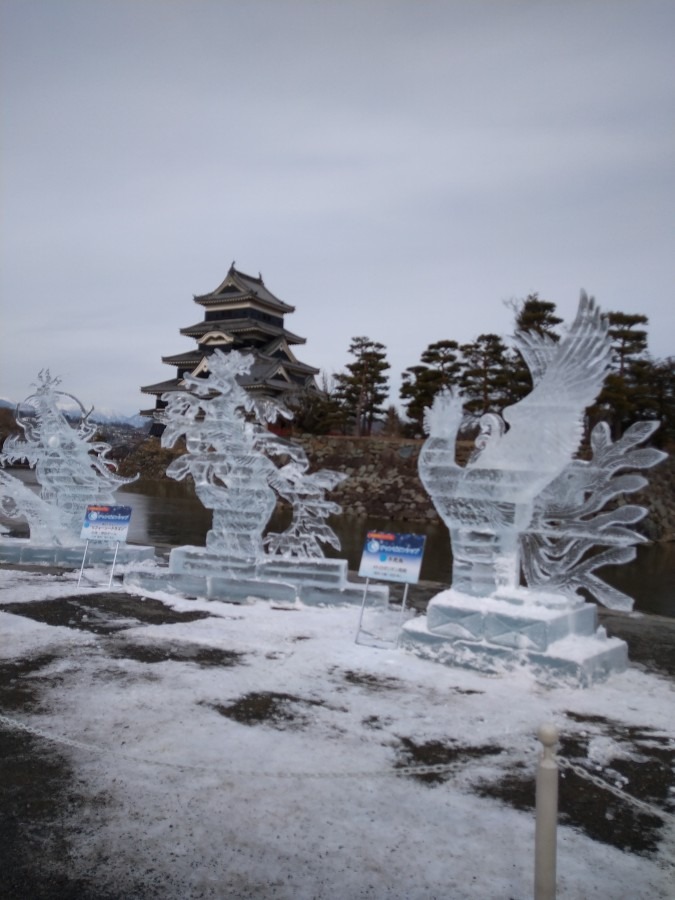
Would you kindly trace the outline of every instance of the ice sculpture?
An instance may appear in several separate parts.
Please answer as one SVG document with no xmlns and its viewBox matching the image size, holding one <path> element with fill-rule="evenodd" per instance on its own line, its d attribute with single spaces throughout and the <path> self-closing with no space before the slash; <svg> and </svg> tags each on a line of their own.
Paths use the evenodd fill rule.
<svg viewBox="0 0 675 900">
<path fill-rule="evenodd" d="M 163 416 L 166 427 L 162 437 L 163 446 L 172 448 L 180 437 L 185 437 L 187 453 L 170 464 L 166 473 L 179 481 L 189 475 L 194 478 L 196 492 L 203 504 L 214 511 L 212 529 L 207 533 L 206 546 L 221 558 L 256 564 L 264 559 L 263 532 L 275 508 L 278 494 L 293 506 L 294 518 L 286 532 L 266 538 L 269 551 L 285 556 L 314 557 L 323 556 L 318 541 L 324 541 L 339 549 L 339 540 L 323 519 L 341 509 L 336 504 L 324 499 L 324 493 L 346 477 L 340 473 L 324 470 L 313 475 L 306 474 L 309 466 L 305 451 L 298 445 L 281 439 L 266 427 L 266 423 L 291 416 L 283 405 L 268 399 L 261 405 L 238 384 L 237 377 L 248 373 L 254 361 L 254 356 L 233 351 L 226 354 L 216 350 L 209 360 L 209 377 L 203 378 L 187 375 L 184 380 L 187 392 L 165 394 L 167 406 Z M 271 457 L 290 457 L 290 461 L 280 468 Z"/>
<path fill-rule="evenodd" d="M 24 521 L 28 524 L 31 540 L 36 543 L 57 543 L 60 527 L 57 508 L 49 505 L 21 481 L 4 470 L 0 469 L 0 511 L 8 520 Z M 0 456 L 0 465 L 5 462 Z M 9 533 L 9 529 L 4 529 L 5 533 Z"/>
<path fill-rule="evenodd" d="M 543 664 L 555 658 L 560 667 L 574 670 L 583 681 L 625 664 L 625 647 L 595 631 L 595 605 L 585 603 L 576 593 L 583 587 L 611 608 L 630 609 L 630 599 L 604 584 L 592 573 L 600 566 L 630 560 L 640 536 L 627 527 L 644 516 L 644 509 L 634 506 L 604 508 L 622 493 L 637 491 L 646 479 L 618 471 L 652 466 L 664 456 L 659 450 L 633 449 L 654 431 L 656 423 L 639 423 L 612 445 L 606 424 L 598 425 L 592 435 L 593 458 L 589 463 L 571 459 L 581 443 L 585 410 L 599 393 L 609 365 L 611 348 L 607 323 L 593 301 L 582 294 L 576 318 L 560 343 L 535 333 L 516 334 L 516 342 L 532 374 L 533 390 L 522 401 L 504 410 L 503 419 L 492 412 L 482 417 L 475 452 L 464 468 L 455 461 L 455 443 L 463 418 L 462 396 L 446 391 L 437 395 L 425 418 L 429 436 L 418 458 L 420 477 L 450 533 L 453 557 L 452 587 L 430 603 L 425 627 L 405 626 L 412 633 L 425 631 L 428 644 L 435 634 L 454 645 L 442 651 L 448 658 L 470 660 L 483 667 L 492 659 L 526 652 Z M 583 665 L 559 643 L 572 634 L 587 645 Z M 609 548 L 596 555 L 589 555 L 597 545 Z"/>
<path fill-rule="evenodd" d="M 224 559 L 240 560 L 255 565 L 263 555 L 262 533 L 275 507 L 276 497 L 271 482 L 275 466 L 260 449 L 262 427 L 257 420 L 262 417 L 252 398 L 235 379 L 249 371 L 253 359 L 234 351 L 226 356 L 216 350 L 210 360 L 210 375 L 205 378 L 185 375 L 186 392 L 164 394 L 167 405 L 162 418 L 166 426 L 161 438 L 163 447 L 172 447 L 184 436 L 187 452 L 168 466 L 167 474 L 178 481 L 192 475 L 197 495 L 205 507 L 213 510 L 213 523 L 206 539 L 206 547 Z M 248 420 L 245 413 L 253 414 Z"/>
<path fill-rule="evenodd" d="M 167 583 L 179 590 L 186 590 L 213 597 L 236 599 L 250 595 L 321 602 L 329 598 L 324 591 L 339 592 L 342 599 L 354 600 L 348 587 L 346 561 L 324 559 L 321 542 L 339 549 L 339 540 L 326 521 L 328 516 L 339 512 L 341 507 L 325 498 L 325 494 L 347 476 L 330 470 L 308 473 L 309 463 L 302 447 L 275 434 L 266 426 L 280 417 L 291 418 L 283 404 L 268 398 L 257 401 L 238 381 L 249 375 L 255 357 L 235 350 L 225 353 L 217 349 L 209 358 L 208 377 L 184 376 L 184 391 L 163 394 L 165 400 L 163 446 L 172 447 L 184 437 L 187 452 L 170 464 L 166 473 L 177 480 L 192 476 L 198 498 L 213 512 L 212 526 L 207 535 L 205 548 L 181 547 L 171 551 Z M 292 506 L 293 519 L 284 533 L 263 535 L 279 497 Z M 148 587 L 147 577 L 141 582 L 136 577 L 134 584 Z"/>
<path fill-rule="evenodd" d="M 280 555 L 285 558 L 318 558 L 323 556 L 321 542 L 340 550 L 340 541 L 325 520 L 328 516 L 337 514 L 342 510 L 339 505 L 325 499 L 325 493 L 338 485 L 347 476 L 336 471 L 324 470 L 314 473 L 308 473 L 309 464 L 303 449 L 297 446 L 298 456 L 279 470 L 280 477 L 276 485 L 279 494 L 291 504 L 293 513 L 290 525 L 281 533 L 270 533 L 263 539 L 267 553 Z"/>
<path fill-rule="evenodd" d="M 135 481 L 137 477 L 123 478 L 115 474 L 116 464 L 107 458 L 111 447 L 104 442 L 92 442 L 97 426 L 89 420 L 92 410 L 87 411 L 77 398 L 58 389 L 61 379 L 51 376 L 48 369 L 39 372 L 35 391 L 17 407 L 16 419 L 24 435 L 7 437 L 0 455 L 0 465 L 5 466 L 25 460 L 34 470 L 40 489 L 39 497 L 5 470 L 0 473 L 0 503 L 3 513 L 10 518 L 27 520 L 30 531 L 29 547 L 25 547 L 16 542 L 3 542 L 2 551 L 11 556 L 20 550 L 22 560 L 37 559 L 48 561 L 53 548 L 81 548 L 84 544 L 80 536 L 87 504 L 114 505 L 114 491 L 122 485 Z M 138 548 L 133 557 L 148 556 L 150 548 Z M 67 557 L 54 551 L 54 562 Z M 82 555 L 81 549 L 76 549 L 75 556 Z"/>
<path fill-rule="evenodd" d="M 630 562 L 636 557 L 636 544 L 647 539 L 629 526 L 643 519 L 648 510 L 633 504 L 618 504 L 617 500 L 627 494 L 637 492 L 647 485 L 647 478 L 625 470 L 651 468 L 667 455 L 654 448 L 634 449 L 649 438 L 659 427 L 658 421 L 644 421 L 631 425 L 619 440 L 613 443 L 607 423 L 601 422 L 593 429 L 590 439 L 592 457 L 590 461 L 574 460 L 536 498 L 531 524 L 520 540 L 523 574 L 526 585 L 573 594 L 583 588 L 607 608 L 629 611 L 633 608 L 633 599 L 600 579 L 594 572 L 598 568 Z M 599 547 L 607 548 L 599 552 L 594 552 Z"/>
</svg>

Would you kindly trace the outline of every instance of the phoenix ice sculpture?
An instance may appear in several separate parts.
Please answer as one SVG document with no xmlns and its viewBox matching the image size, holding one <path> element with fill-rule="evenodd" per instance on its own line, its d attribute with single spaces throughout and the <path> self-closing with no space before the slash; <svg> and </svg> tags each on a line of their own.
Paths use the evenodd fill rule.
<svg viewBox="0 0 675 900">
<path fill-rule="evenodd" d="M 0 548 L 0 554 L 12 559 L 19 553 L 22 561 L 75 561 L 84 543 L 80 536 L 87 505 L 114 505 L 114 490 L 137 479 L 115 475 L 116 464 L 107 457 L 111 447 L 105 442 L 92 442 L 97 426 L 89 420 L 93 409 L 87 411 L 77 398 L 59 389 L 60 379 L 51 376 L 49 370 L 41 370 L 34 392 L 17 406 L 16 419 L 24 434 L 6 438 L 0 457 L 0 466 L 5 466 L 25 460 L 33 467 L 40 490 L 39 496 L 6 471 L 0 471 L 0 508 L 9 519 L 24 519 L 29 523 L 30 541 L 5 540 Z M 152 555 L 151 548 L 135 548 L 131 555 L 137 559 Z M 120 562 L 130 555 L 130 551 L 117 556 Z M 93 556 L 105 557 L 104 551 Z"/>
<path fill-rule="evenodd" d="M 620 495 L 641 489 L 646 479 L 619 471 L 652 466 L 666 455 L 657 450 L 633 449 L 655 430 L 657 423 L 638 423 L 613 445 L 606 424 L 597 425 L 590 439 L 594 457 L 588 462 L 572 459 L 582 439 L 585 410 L 599 393 L 610 363 L 611 346 L 607 323 L 592 299 L 582 294 L 576 318 L 560 343 L 540 334 L 518 333 L 515 340 L 532 374 L 533 389 L 527 397 L 503 411 L 503 419 L 492 412 L 482 417 L 475 452 L 464 468 L 455 462 L 455 443 L 463 418 L 462 396 L 448 391 L 438 394 L 425 419 L 429 436 L 419 456 L 420 477 L 450 533 L 453 557 L 452 588 L 430 602 L 425 626 L 406 625 L 409 634 L 433 643 L 434 635 L 450 641 L 451 647 L 442 647 L 442 656 L 483 667 L 495 660 L 529 656 L 543 665 L 555 660 L 559 667 L 573 670 L 584 682 L 625 664 L 625 645 L 595 632 L 595 608 L 576 595 L 584 587 L 609 607 L 629 609 L 632 601 L 594 576 L 596 567 L 630 560 L 640 536 L 627 527 L 644 516 L 643 508 L 630 505 L 602 510 Z M 579 635 L 576 644 L 586 644 L 581 655 L 558 643 L 571 634 Z M 608 549 L 590 556 L 598 544 Z"/>
<path fill-rule="evenodd" d="M 164 394 L 162 445 L 171 448 L 183 437 L 187 452 L 170 464 L 166 473 L 179 481 L 191 475 L 197 495 L 205 507 L 213 510 L 212 527 L 206 536 L 206 547 L 179 547 L 171 552 L 166 586 L 215 598 L 238 599 L 251 595 L 269 598 L 325 602 L 329 593 L 339 593 L 342 600 L 355 601 L 347 581 L 347 561 L 323 558 L 322 542 L 339 549 L 339 540 L 325 520 L 341 508 L 324 495 L 347 476 L 328 469 L 309 474 L 309 462 L 302 446 L 273 434 L 267 424 L 292 416 L 282 404 L 271 399 L 256 400 L 239 382 L 248 376 L 255 360 L 251 354 L 216 350 L 210 357 L 207 377 L 184 376 L 184 391 Z M 292 506 L 293 518 L 286 531 L 263 536 L 279 497 Z M 145 575 L 128 581 L 145 588 L 150 584 Z"/>
</svg>

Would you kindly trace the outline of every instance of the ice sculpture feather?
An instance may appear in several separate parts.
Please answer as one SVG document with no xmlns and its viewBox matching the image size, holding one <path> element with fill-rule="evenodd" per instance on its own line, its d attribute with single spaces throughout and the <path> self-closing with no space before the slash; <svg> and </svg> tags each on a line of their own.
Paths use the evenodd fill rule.
<svg viewBox="0 0 675 900">
<path fill-rule="evenodd" d="M 520 334 L 517 342 L 533 375 L 534 388 L 523 400 L 505 409 L 502 415 L 510 428 L 499 438 L 487 442 L 483 452 L 471 463 L 472 467 L 483 469 L 526 470 L 536 473 L 535 481 L 538 491 L 563 469 L 577 449 L 582 435 L 584 410 L 597 396 L 608 370 L 611 350 L 607 320 L 602 317 L 592 298 L 582 292 L 577 315 L 568 333 L 556 345 L 548 339 Z"/>
<path fill-rule="evenodd" d="M 514 342 L 523 357 L 532 377 L 533 386 L 537 385 L 548 367 L 553 354 L 557 351 L 558 343 L 548 335 L 521 331 L 514 334 Z"/>
<path fill-rule="evenodd" d="M 598 423 L 591 434 L 592 459 L 588 461 L 573 460 L 559 476 L 537 498 L 532 522 L 527 534 L 522 535 L 523 567 L 527 583 L 535 587 L 544 585 L 570 594 L 582 588 L 594 595 L 598 601 L 611 608 L 625 610 L 633 608 L 631 598 L 606 584 L 592 573 L 601 566 L 622 564 L 635 558 L 635 545 L 646 538 L 628 526 L 641 521 L 647 510 L 635 504 L 619 504 L 619 497 L 642 490 L 648 479 L 627 470 L 651 468 L 667 455 L 656 448 L 635 448 L 648 439 L 659 426 L 657 420 L 632 424 L 617 442 L 613 443 L 607 422 Z M 603 551 L 597 553 L 597 547 L 606 547 Z"/>
<path fill-rule="evenodd" d="M 436 394 L 431 407 L 426 408 L 424 412 L 424 429 L 431 439 L 442 439 L 455 441 L 463 419 L 463 398 L 459 393 L 455 393 L 451 388 L 444 388 Z"/>
</svg>

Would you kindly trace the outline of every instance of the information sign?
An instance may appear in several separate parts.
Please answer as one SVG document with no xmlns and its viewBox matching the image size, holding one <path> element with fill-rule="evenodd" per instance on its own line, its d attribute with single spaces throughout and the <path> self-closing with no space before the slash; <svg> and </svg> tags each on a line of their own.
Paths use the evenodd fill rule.
<svg viewBox="0 0 675 900">
<path fill-rule="evenodd" d="M 124 543 L 126 539 L 132 511 L 130 506 L 89 505 L 87 508 L 80 536 L 81 540 L 97 542 Z"/>
<path fill-rule="evenodd" d="M 402 534 L 380 531 L 372 531 L 367 533 L 359 571 L 361 577 L 406 583 L 418 583 L 425 542 L 425 536 L 416 534 Z"/>
</svg>

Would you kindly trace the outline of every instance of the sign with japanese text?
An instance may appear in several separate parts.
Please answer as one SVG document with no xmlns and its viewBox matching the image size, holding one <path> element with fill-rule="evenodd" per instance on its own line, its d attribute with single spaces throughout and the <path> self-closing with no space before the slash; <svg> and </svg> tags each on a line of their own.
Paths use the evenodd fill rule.
<svg viewBox="0 0 675 900">
<path fill-rule="evenodd" d="M 80 536 L 81 540 L 117 543 L 122 543 L 126 541 L 132 510 L 130 506 L 89 505 L 87 508 Z"/>
<path fill-rule="evenodd" d="M 402 534 L 380 531 L 372 531 L 367 534 L 358 575 L 362 577 L 407 583 L 416 583 L 419 579 L 425 541 L 425 535 L 409 534 Z"/>
</svg>

